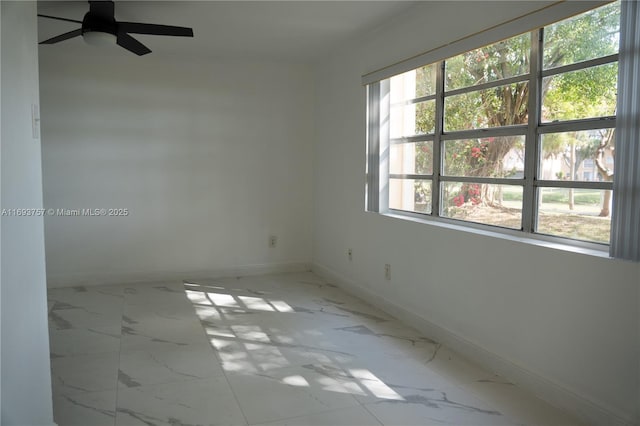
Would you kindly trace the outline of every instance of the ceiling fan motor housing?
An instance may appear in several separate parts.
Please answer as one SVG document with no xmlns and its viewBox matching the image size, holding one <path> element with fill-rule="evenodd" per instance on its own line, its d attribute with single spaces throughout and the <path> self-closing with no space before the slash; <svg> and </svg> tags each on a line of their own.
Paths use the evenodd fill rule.
<svg viewBox="0 0 640 426">
<path fill-rule="evenodd" d="M 87 12 L 83 18 L 82 27 L 82 33 L 83 35 L 88 32 L 102 32 L 111 34 L 117 37 L 117 24 L 114 18 L 107 17 L 103 16 L 97 16 L 91 12 Z"/>
</svg>

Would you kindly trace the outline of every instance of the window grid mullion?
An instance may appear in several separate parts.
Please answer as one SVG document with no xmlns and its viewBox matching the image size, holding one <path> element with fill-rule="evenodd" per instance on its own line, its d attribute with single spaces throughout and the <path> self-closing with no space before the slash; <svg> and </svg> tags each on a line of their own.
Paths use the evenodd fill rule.
<svg viewBox="0 0 640 426">
<path fill-rule="evenodd" d="M 615 127 L 616 121 L 616 116 L 609 116 L 605 117 L 599 117 L 576 120 L 561 121 L 544 123 L 539 124 L 538 129 L 539 134 L 564 132 L 571 131 L 590 130 Z"/>
<path fill-rule="evenodd" d="M 389 175 L 389 179 L 403 179 L 424 180 L 431 180 L 434 176 L 430 174 L 420 175 L 422 174 L 410 174 L 394 173 L 390 173 Z"/>
<path fill-rule="evenodd" d="M 521 82 L 528 80 L 527 75 L 525 74 L 512 77 L 505 78 L 488 82 L 451 90 L 445 92 L 446 97 L 452 96 L 479 91 L 485 90 L 496 87 L 504 86 Z"/>
<path fill-rule="evenodd" d="M 604 65 L 617 62 L 619 55 L 617 54 L 613 54 L 607 56 L 595 58 L 593 59 L 574 63 L 545 70 L 541 69 L 542 77 L 547 77 L 566 73 L 576 71 L 578 71 L 597 66 Z"/>
<path fill-rule="evenodd" d="M 418 135 L 410 136 L 395 138 L 390 139 L 389 141 L 391 145 L 395 145 L 408 143 L 412 143 L 430 141 L 434 141 L 434 134 L 430 133 L 432 134 Z"/>
<path fill-rule="evenodd" d="M 535 232 L 537 221 L 537 195 L 534 185 L 537 175 L 538 163 L 538 134 L 537 130 L 540 122 L 541 112 L 541 95 L 543 47 L 543 29 L 531 32 L 530 72 L 528 109 L 529 113 L 528 120 L 528 130 L 525 142 L 525 168 L 524 173 L 525 183 L 523 191 L 522 220 L 522 228 L 524 232 L 529 233 Z"/>
<path fill-rule="evenodd" d="M 444 133 L 440 136 L 442 140 L 450 140 L 469 139 L 505 136 L 514 136 L 527 134 L 526 133 L 528 129 L 528 125 L 514 125 L 510 126 L 495 127 L 464 130 L 458 130 Z"/>
<path fill-rule="evenodd" d="M 503 185 L 524 186 L 524 179 L 504 178 L 485 177 L 475 176 L 440 176 L 439 180 L 442 182 L 455 182 L 474 183 L 496 185 Z"/>
<path fill-rule="evenodd" d="M 415 104 L 432 100 L 436 99 L 437 95 L 433 94 L 435 95 L 430 95 L 414 98 L 404 100 L 391 103 L 390 107 L 392 108 L 396 107 L 412 105 Z"/>
<path fill-rule="evenodd" d="M 613 182 L 609 181 L 583 181 L 575 180 L 577 181 L 554 180 L 535 180 L 535 188 L 555 188 L 578 189 L 587 189 L 610 190 L 613 188 Z"/>
<path fill-rule="evenodd" d="M 435 129 L 433 144 L 433 166 L 432 201 L 432 216 L 439 217 L 441 200 L 440 195 L 440 180 L 442 164 L 442 137 L 444 126 L 444 99 L 445 61 L 441 61 L 436 71 L 436 82 Z"/>
</svg>

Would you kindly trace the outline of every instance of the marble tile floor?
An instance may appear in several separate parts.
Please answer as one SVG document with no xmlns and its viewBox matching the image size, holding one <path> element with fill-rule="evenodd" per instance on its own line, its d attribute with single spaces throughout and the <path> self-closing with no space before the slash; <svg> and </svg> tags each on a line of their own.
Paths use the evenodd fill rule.
<svg viewBox="0 0 640 426">
<path fill-rule="evenodd" d="M 149 284 L 65 288 L 49 290 L 49 317 L 54 414 L 58 426 L 129 425 L 555 425 L 579 425 L 577 420 L 477 366 L 379 310 L 333 286 L 310 272 L 262 276 Z"/>
</svg>

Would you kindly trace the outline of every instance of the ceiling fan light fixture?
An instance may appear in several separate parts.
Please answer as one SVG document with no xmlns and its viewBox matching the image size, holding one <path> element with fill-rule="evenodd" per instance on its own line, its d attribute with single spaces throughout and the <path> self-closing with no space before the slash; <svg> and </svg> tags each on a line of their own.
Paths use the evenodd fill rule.
<svg viewBox="0 0 640 426">
<path fill-rule="evenodd" d="M 113 34 L 107 32 L 97 31 L 85 31 L 82 35 L 85 42 L 90 45 L 95 46 L 112 46 L 116 44 L 117 37 Z"/>
<path fill-rule="evenodd" d="M 113 0 L 89 0 L 89 10 L 85 15 L 82 21 L 71 19 L 39 14 L 38 16 L 55 20 L 59 20 L 81 24 L 81 27 L 40 42 L 39 44 L 54 44 L 81 36 L 87 44 L 104 47 L 117 45 L 139 56 L 147 55 L 151 50 L 130 34 L 137 34 L 184 37 L 193 37 L 193 29 L 188 27 L 131 22 L 116 21 L 114 11 L 115 7 Z"/>
</svg>

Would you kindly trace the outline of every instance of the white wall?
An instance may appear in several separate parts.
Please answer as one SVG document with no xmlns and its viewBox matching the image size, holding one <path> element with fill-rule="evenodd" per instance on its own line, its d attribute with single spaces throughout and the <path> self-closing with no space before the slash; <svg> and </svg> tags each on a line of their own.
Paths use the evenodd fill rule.
<svg viewBox="0 0 640 426">
<path fill-rule="evenodd" d="M 44 203 L 49 208 L 129 208 L 129 217 L 47 217 L 45 221 L 47 262 L 50 286 L 194 276 L 215 273 L 244 273 L 303 267 L 311 261 L 312 189 L 313 77 L 308 67 L 300 65 L 218 60 L 198 63 L 163 57 L 159 51 L 140 58 L 118 48 L 106 53 L 83 46 L 81 51 L 67 53 L 56 46 L 40 46 L 44 188 Z M 267 247 L 270 234 L 279 237 L 275 248 Z"/>
<path fill-rule="evenodd" d="M 45 271 L 44 233 L 42 217 L 28 217 L 2 216 L 1 221 L 1 389 L 1 424 L 6 425 L 53 425 L 52 411 Z M 2 119 L 1 142 L 1 209 L 24 208 L 42 208 L 41 146 L 39 138 L 33 138 L 31 120 L 31 104 L 38 104 L 38 73 L 36 27 L 36 2 L 22 2 L 1 1 L 1 113 Z"/>
<path fill-rule="evenodd" d="M 640 284 L 640 265 L 541 247 L 382 216 L 364 212 L 365 154 L 365 91 L 360 82 L 361 75 L 484 29 L 542 6 L 541 2 L 448 2 L 424 2 L 368 36 L 352 43 L 328 59 L 317 72 L 316 99 L 317 135 L 314 153 L 314 269 L 412 321 L 424 330 L 431 330 L 468 353 L 483 356 L 484 362 L 539 394 L 604 424 L 620 421 L 633 422 L 636 415 L 638 368 L 638 295 Z M 392 264 L 392 281 L 384 280 L 384 263 Z M 353 248 L 353 262 L 348 261 L 347 248 Z"/>
</svg>

